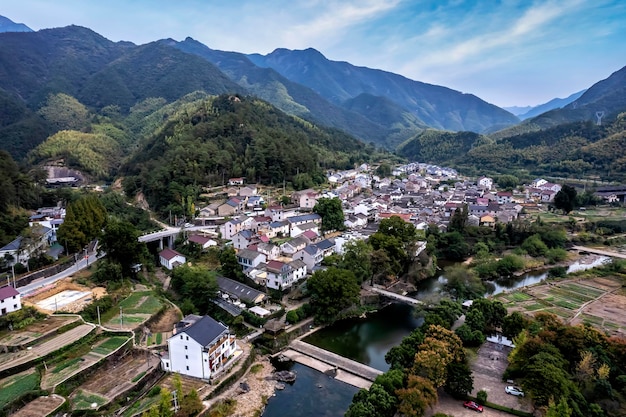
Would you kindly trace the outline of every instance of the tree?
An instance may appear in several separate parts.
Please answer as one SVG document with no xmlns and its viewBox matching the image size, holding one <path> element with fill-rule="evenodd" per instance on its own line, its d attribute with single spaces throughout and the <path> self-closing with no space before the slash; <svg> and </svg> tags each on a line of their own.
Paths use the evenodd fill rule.
<svg viewBox="0 0 626 417">
<path fill-rule="evenodd" d="M 58 234 L 58 240 L 67 245 L 67 249 L 72 252 L 80 252 L 90 242 L 94 239 L 100 236 L 107 219 L 107 213 L 105 208 L 96 196 L 90 195 L 85 197 L 82 197 L 74 202 L 68 204 L 64 221 L 59 227 Z"/>
<path fill-rule="evenodd" d="M 310 304 L 316 316 L 316 321 L 323 323 L 328 323 L 334 321 L 342 310 L 357 303 L 360 289 L 355 276 L 351 271 L 331 267 L 326 270 L 315 272 L 311 278 L 307 281 L 307 288 L 311 297 Z"/>
<path fill-rule="evenodd" d="M 381 385 L 374 383 L 369 390 L 360 390 L 355 396 L 352 403 L 345 415 L 348 417 L 379 417 L 393 417 L 396 411 L 396 407 L 397 401 L 394 395 L 387 392 Z"/>
<path fill-rule="evenodd" d="M 561 210 L 566 214 L 571 212 L 575 206 L 577 197 L 576 189 L 566 184 L 562 186 L 561 191 L 558 191 L 554 198 L 554 207 Z"/>
<path fill-rule="evenodd" d="M 457 362 L 453 362 L 448 365 L 446 383 L 445 381 L 444 390 L 456 398 L 462 398 L 472 392 L 473 388 L 473 378 L 471 368 L 464 362 L 461 363 Z"/>
<path fill-rule="evenodd" d="M 467 222 L 468 216 L 468 207 L 465 203 L 462 208 L 456 208 L 450 220 L 447 230 L 450 232 L 455 232 L 464 233 Z"/>
<path fill-rule="evenodd" d="M 421 417 L 426 414 L 427 409 L 435 405 L 438 399 L 437 391 L 432 382 L 425 378 L 411 374 L 408 379 L 407 388 L 396 391 L 400 402 L 398 410 L 402 415 L 412 417 Z"/>
<path fill-rule="evenodd" d="M 552 399 L 550 402 L 548 408 L 546 412 L 545 417 L 570 417 L 572 414 L 572 410 L 569 406 L 566 398 L 561 398 L 557 404 Z"/>
<path fill-rule="evenodd" d="M 322 218 L 322 231 L 325 232 L 337 230 L 345 230 L 344 219 L 344 215 L 342 207 L 342 203 L 340 199 L 335 197 L 336 198 L 320 198 L 313 208 L 313 212 L 319 214 Z"/>
<path fill-rule="evenodd" d="M 345 244 L 343 257 L 339 265 L 343 269 L 351 270 L 355 275 L 359 284 L 371 278 L 373 274 L 371 261 L 373 248 L 364 240 L 354 240 Z"/>
<path fill-rule="evenodd" d="M 186 265 L 182 265 L 172 271 L 171 287 L 184 299 L 189 299 L 201 314 L 206 313 L 208 309 L 212 299 L 216 297 L 218 288 L 215 273 L 200 267 L 194 267 Z M 184 308 L 189 308 L 188 303 Z"/>
<path fill-rule="evenodd" d="M 190 417 L 197 416 L 202 411 L 204 407 L 202 401 L 199 396 L 196 390 L 192 389 L 188 394 L 183 397 L 180 405 L 180 409 L 176 415 L 176 417 Z"/>
<path fill-rule="evenodd" d="M 143 262 L 149 257 L 146 244 L 138 241 L 139 234 L 136 228 L 129 222 L 113 218 L 108 221 L 101 238 L 102 248 L 111 262 L 117 263 L 121 266 L 123 276 L 129 276 L 132 272 L 132 265 Z"/>
<path fill-rule="evenodd" d="M 529 326 L 529 320 L 524 317 L 521 313 L 516 311 L 507 316 L 503 319 L 502 330 L 502 334 L 506 337 L 512 340 L 515 337 L 521 332 Z"/>
<path fill-rule="evenodd" d="M 470 299 L 482 297 L 485 292 L 485 288 L 481 280 L 470 270 L 467 267 L 459 265 L 460 266 L 454 266 L 446 267 L 444 271 L 444 275 L 448 281 L 445 285 L 446 290 L 454 297 L 459 300 Z"/>
<path fill-rule="evenodd" d="M 396 369 L 401 370 L 410 368 L 413 364 L 416 352 L 419 350 L 419 346 L 424 342 L 424 336 L 419 328 L 411 332 L 408 336 L 404 337 L 400 344 L 391 348 L 385 356 L 385 361 L 390 364 L 391 369 Z"/>
<path fill-rule="evenodd" d="M 237 280 L 244 283 L 245 278 L 241 266 L 238 262 L 234 248 L 230 247 L 225 247 L 221 252 L 219 256 L 221 274 L 222 273 L 225 277 Z"/>
</svg>

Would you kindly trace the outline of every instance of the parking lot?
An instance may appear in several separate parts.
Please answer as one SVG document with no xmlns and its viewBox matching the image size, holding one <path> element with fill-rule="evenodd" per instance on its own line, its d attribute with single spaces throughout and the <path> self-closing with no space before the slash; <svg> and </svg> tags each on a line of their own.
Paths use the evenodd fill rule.
<svg viewBox="0 0 626 417">
<path fill-rule="evenodd" d="M 507 355 L 512 348 L 492 342 L 485 342 L 479 350 L 477 358 L 471 364 L 474 380 L 474 389 L 471 394 L 474 398 L 479 390 L 487 391 L 489 402 L 526 412 L 533 412 L 530 399 L 510 395 L 505 392 L 505 387 L 512 384 L 502 381 L 502 376 L 508 365 Z M 463 401 L 455 399 L 440 390 L 439 395 L 439 402 L 430 415 L 439 412 L 460 417 L 476 416 L 476 412 L 463 407 Z M 510 414 L 485 407 L 482 414 L 486 416 L 510 416 Z"/>
</svg>

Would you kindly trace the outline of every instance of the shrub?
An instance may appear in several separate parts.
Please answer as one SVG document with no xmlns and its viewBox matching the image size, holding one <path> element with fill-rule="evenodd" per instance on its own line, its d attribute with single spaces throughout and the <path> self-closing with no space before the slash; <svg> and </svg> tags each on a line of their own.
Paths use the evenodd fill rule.
<svg viewBox="0 0 626 417">
<path fill-rule="evenodd" d="M 485 390 L 481 390 L 477 393 L 476 400 L 479 404 L 484 405 L 486 404 L 488 395 L 486 391 Z"/>
</svg>

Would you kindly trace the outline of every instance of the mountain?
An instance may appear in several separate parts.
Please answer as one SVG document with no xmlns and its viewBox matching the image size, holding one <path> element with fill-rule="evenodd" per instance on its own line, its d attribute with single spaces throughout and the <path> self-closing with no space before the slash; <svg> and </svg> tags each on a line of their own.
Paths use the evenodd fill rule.
<svg viewBox="0 0 626 417">
<path fill-rule="evenodd" d="M 16 23 L 9 19 L 3 16 L 0 16 L 0 33 L 7 32 L 33 32 L 30 28 L 24 24 L 20 23 Z"/>
<path fill-rule="evenodd" d="M 37 32 L 19 33 L 12 32 L 0 33 L 0 101 L 7 104 L 0 109 L 0 131 L 4 149 L 9 150 L 14 158 L 19 159 L 56 130 L 38 115 L 38 111 L 50 94 L 63 93 L 76 98 L 82 103 L 97 111 L 109 105 L 118 106 L 120 111 L 125 114 L 138 102 L 150 97 L 161 97 L 170 102 L 196 90 L 201 90 L 212 94 L 231 93 L 242 93 L 247 91 L 232 81 L 210 62 L 156 42 L 139 46 L 126 42 L 113 42 L 86 28 L 75 26 L 42 30 Z"/>
<path fill-rule="evenodd" d="M 163 44 L 200 57 L 215 65 L 235 82 L 251 93 L 271 103 L 285 112 L 311 121 L 344 130 L 365 141 L 379 143 L 384 142 L 384 138 L 389 134 L 387 126 L 378 124 L 359 114 L 350 111 L 329 102 L 311 89 L 286 78 L 271 68 L 262 68 L 252 63 L 246 55 L 241 53 L 215 50 L 191 38 L 187 38 L 180 43 L 170 39 L 158 41 Z"/>
<path fill-rule="evenodd" d="M 517 123 L 520 120 L 510 113 L 494 105 L 485 102 L 474 95 L 461 93 L 452 89 L 411 80 L 402 76 L 385 71 L 355 66 L 346 62 L 330 61 L 314 48 L 302 50 L 277 49 L 268 55 L 252 54 L 247 56 L 258 66 L 272 68 L 291 80 L 308 86 L 331 102 L 339 105 L 364 93 L 387 98 L 429 126 L 434 128 L 458 131 L 465 130 L 481 132 L 496 126 L 500 128 Z"/>
<path fill-rule="evenodd" d="M 162 212 L 179 210 L 177 203 L 191 201 L 200 193 L 200 185 L 206 186 L 223 184 L 226 178 L 244 176 L 251 182 L 266 184 L 282 184 L 290 181 L 296 189 L 307 188 L 325 182 L 325 170 L 330 169 L 346 169 L 370 159 L 373 151 L 371 147 L 338 130 L 315 126 L 310 123 L 286 114 L 266 102 L 256 98 L 233 95 L 220 95 L 191 102 L 169 117 L 143 145 L 123 167 L 125 191 L 131 196 L 141 190 L 152 208 Z"/>
<path fill-rule="evenodd" d="M 513 114 L 514 115 L 519 117 L 519 115 L 523 114 L 529 111 L 534 107 L 532 106 L 511 106 L 509 107 L 501 107 L 505 110 Z"/>
<path fill-rule="evenodd" d="M 579 98 L 562 108 L 549 111 L 533 118 L 529 119 L 532 123 L 542 127 L 549 127 L 564 123 L 579 121 L 588 121 L 597 122 L 598 118 L 598 113 L 602 115 L 601 119 L 605 122 L 615 119 L 619 113 L 626 111 L 626 67 L 624 67 L 613 73 L 607 78 L 594 84 L 582 94 Z"/>
<path fill-rule="evenodd" d="M 549 101 L 543 104 L 531 107 L 528 107 L 526 111 L 518 113 L 513 113 L 523 120 L 534 117 L 546 112 L 554 109 L 558 109 L 564 107 L 569 104 L 578 99 L 586 90 L 581 90 L 581 91 L 574 93 L 569 96 L 565 98 L 556 98 Z"/>
</svg>

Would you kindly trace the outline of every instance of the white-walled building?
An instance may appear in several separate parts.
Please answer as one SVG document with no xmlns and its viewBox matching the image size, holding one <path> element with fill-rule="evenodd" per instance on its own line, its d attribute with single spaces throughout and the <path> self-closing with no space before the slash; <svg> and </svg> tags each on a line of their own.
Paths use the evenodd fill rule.
<svg viewBox="0 0 626 417">
<path fill-rule="evenodd" d="M 21 309 L 21 304 L 20 293 L 14 288 L 10 286 L 5 286 L 0 289 L 0 317 L 5 315 Z"/>
<path fill-rule="evenodd" d="M 235 336 L 230 333 L 228 327 L 208 316 L 197 316 L 191 315 L 184 318 L 176 327 L 174 335 L 168 339 L 168 355 L 162 358 L 162 366 L 164 370 L 174 372 L 193 377 L 207 380 L 214 374 L 222 369 L 235 352 L 237 348 Z"/>
<path fill-rule="evenodd" d="M 186 257 L 180 253 L 172 249 L 166 248 L 159 253 L 160 264 L 166 268 L 170 270 L 174 269 L 175 267 L 186 263 Z"/>
</svg>

